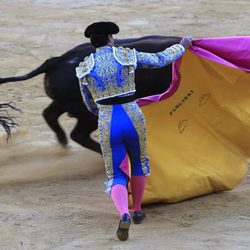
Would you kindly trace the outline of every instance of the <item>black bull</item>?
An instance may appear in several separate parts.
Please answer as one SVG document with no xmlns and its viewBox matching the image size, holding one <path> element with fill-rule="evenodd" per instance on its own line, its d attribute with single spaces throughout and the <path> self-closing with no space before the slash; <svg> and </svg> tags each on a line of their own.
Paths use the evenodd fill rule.
<svg viewBox="0 0 250 250">
<path fill-rule="evenodd" d="M 79 88 L 78 80 L 75 74 L 75 69 L 84 58 L 94 51 L 93 46 L 87 42 L 72 49 L 59 57 L 54 57 L 45 61 L 40 67 L 25 75 L 17 77 L 0 78 L 0 84 L 9 82 L 27 80 L 39 74 L 45 73 L 44 84 L 47 95 L 52 99 L 52 103 L 43 111 L 43 115 L 50 128 L 54 131 L 59 142 L 63 145 L 67 145 L 67 138 L 65 132 L 58 123 L 58 119 L 62 114 L 66 112 L 71 116 L 76 118 L 77 122 L 71 133 L 71 137 L 74 141 L 87 148 L 100 153 L 100 147 L 98 143 L 91 138 L 90 134 L 97 129 L 97 117 L 88 111 L 86 107 L 83 103 Z M 137 69 L 135 74 L 136 90 L 136 94 L 137 98 L 162 93 L 168 88 L 172 78 L 172 67 L 169 65 L 162 68 L 152 69 Z M 172 45 L 180 42 L 181 37 L 152 36 L 133 39 L 127 39 L 115 40 L 115 46 L 120 46 L 134 48 L 138 51 L 149 52 L 159 52 Z"/>
</svg>

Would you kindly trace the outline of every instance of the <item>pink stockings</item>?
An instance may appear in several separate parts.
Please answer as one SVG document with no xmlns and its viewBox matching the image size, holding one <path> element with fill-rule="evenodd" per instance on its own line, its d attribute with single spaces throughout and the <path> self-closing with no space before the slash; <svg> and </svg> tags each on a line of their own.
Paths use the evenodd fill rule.
<svg viewBox="0 0 250 250">
<path fill-rule="evenodd" d="M 132 176 L 131 179 L 131 186 L 132 194 L 133 204 L 133 208 L 132 206 L 133 211 L 141 211 L 141 205 L 143 197 L 146 181 L 146 176 Z"/>
<path fill-rule="evenodd" d="M 117 209 L 121 217 L 125 213 L 129 214 L 128 207 L 128 192 L 126 187 L 120 184 L 117 184 L 112 187 L 111 192 L 111 196 L 115 206 Z M 146 177 L 144 176 L 132 176 L 131 179 L 132 198 L 133 200 L 133 211 L 141 211 L 141 205 L 143 197 L 145 185 L 146 183 Z"/>
<path fill-rule="evenodd" d="M 126 187 L 120 184 L 117 184 L 113 186 L 111 190 L 111 196 L 115 206 L 117 209 L 120 215 L 121 218 L 122 216 L 122 215 L 126 213 L 129 214 L 128 207 L 128 192 Z"/>
</svg>

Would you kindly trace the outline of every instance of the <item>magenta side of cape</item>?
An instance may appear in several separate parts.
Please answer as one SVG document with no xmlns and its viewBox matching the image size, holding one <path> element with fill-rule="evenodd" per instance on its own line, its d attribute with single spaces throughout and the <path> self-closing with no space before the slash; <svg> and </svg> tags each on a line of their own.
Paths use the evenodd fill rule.
<svg viewBox="0 0 250 250">
<path fill-rule="evenodd" d="M 237 68 L 250 73 L 250 36 L 240 36 L 238 37 L 234 37 L 212 38 L 207 38 L 195 40 L 190 48 L 191 52 L 201 57 L 226 65 L 230 67 Z"/>
<path fill-rule="evenodd" d="M 198 39 L 193 41 L 193 45 L 190 47 L 190 51 L 198 56 L 223 64 L 227 66 L 240 69 L 247 72 L 250 72 L 250 36 L 241 36 L 237 37 L 233 37 L 211 38 L 206 38 Z M 180 82 L 179 67 L 180 69 L 181 59 L 178 59 L 173 65 L 173 72 L 172 81 L 167 91 L 161 94 L 142 98 L 138 99 L 137 102 L 139 106 L 143 106 L 151 103 L 166 99 L 167 98 L 174 94 L 178 87 Z"/>
</svg>

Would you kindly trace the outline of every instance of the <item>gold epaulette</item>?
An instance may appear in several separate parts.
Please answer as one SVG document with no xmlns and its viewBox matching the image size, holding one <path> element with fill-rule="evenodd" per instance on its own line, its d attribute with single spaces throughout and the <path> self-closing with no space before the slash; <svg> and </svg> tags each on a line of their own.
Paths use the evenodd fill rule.
<svg viewBox="0 0 250 250">
<path fill-rule="evenodd" d="M 131 65 L 135 67 L 136 68 L 137 61 L 136 58 L 136 53 L 135 49 L 126 48 L 122 47 L 113 47 L 113 52 L 114 56 L 118 62 L 122 65 L 127 66 Z"/>
<path fill-rule="evenodd" d="M 84 77 L 90 73 L 94 66 L 95 65 L 94 58 L 93 54 L 92 54 L 89 56 L 85 57 L 84 61 L 80 63 L 78 67 L 76 69 L 76 74 L 79 79 L 82 80 L 83 78 Z"/>
</svg>

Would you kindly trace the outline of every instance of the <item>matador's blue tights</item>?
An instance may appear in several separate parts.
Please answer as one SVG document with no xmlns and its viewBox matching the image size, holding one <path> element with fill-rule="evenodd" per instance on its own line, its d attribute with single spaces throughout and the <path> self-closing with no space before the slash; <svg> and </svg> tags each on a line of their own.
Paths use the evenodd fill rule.
<svg viewBox="0 0 250 250">
<path fill-rule="evenodd" d="M 145 175 L 149 175 L 150 171 L 148 164 L 148 158 L 146 152 L 146 140 L 145 119 L 140 109 L 136 103 L 130 103 L 126 104 L 118 104 L 111 106 L 99 106 L 99 122 L 98 126 L 99 130 L 99 137 L 105 162 L 107 177 L 106 188 L 106 192 L 111 193 L 113 201 L 121 216 L 125 213 L 128 213 L 128 194 L 127 190 L 128 172 L 128 161 L 127 154 L 129 155 L 131 166 L 131 183 L 133 203 L 133 211 L 141 211 L 141 205 L 146 179 Z"/>
<path fill-rule="evenodd" d="M 131 166 L 131 176 L 142 176 L 143 174 L 141 163 L 141 158 L 140 150 L 139 137 L 137 132 L 135 128 L 128 115 L 121 105 L 114 105 L 113 108 L 111 124 L 110 133 L 110 143 L 112 154 L 113 169 L 114 173 L 114 178 L 113 185 L 120 184 L 127 186 L 127 177 L 125 173 L 121 170 L 120 166 L 121 162 L 125 159 L 127 152 L 130 158 Z"/>
</svg>

